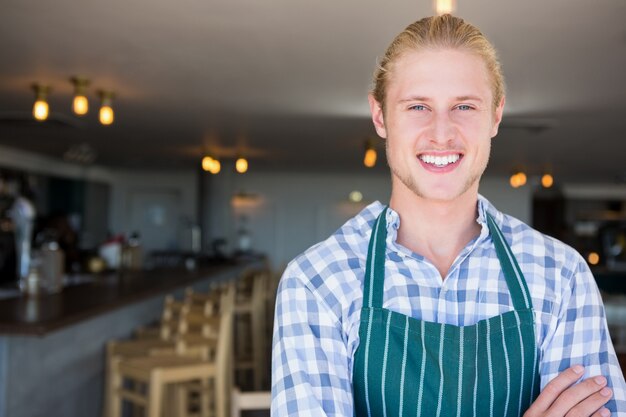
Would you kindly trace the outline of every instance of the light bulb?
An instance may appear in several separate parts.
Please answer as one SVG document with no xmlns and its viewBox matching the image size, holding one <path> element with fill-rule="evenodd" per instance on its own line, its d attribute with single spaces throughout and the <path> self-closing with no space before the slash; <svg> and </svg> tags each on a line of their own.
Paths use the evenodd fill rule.
<svg viewBox="0 0 626 417">
<path fill-rule="evenodd" d="M 110 91 L 99 90 L 98 94 L 101 100 L 101 106 L 99 112 L 99 119 L 101 124 L 106 125 L 111 125 L 114 121 L 114 112 L 111 106 L 114 97 L 114 93 Z"/>
<path fill-rule="evenodd" d="M 114 119 L 114 113 L 112 108 L 108 105 L 102 105 L 99 112 L 99 119 L 102 125 L 110 125 L 113 123 Z"/>
<path fill-rule="evenodd" d="M 212 158 L 209 156 L 205 156 L 202 160 L 202 169 L 205 171 L 210 172 L 213 162 L 213 158 Z"/>
<path fill-rule="evenodd" d="M 50 91 L 50 87 L 35 83 L 36 84 L 31 85 L 36 97 L 32 112 L 35 119 L 39 121 L 44 121 L 48 118 L 49 114 L 49 106 L 47 100 L 47 96 Z"/>
<path fill-rule="evenodd" d="M 513 174 L 510 178 L 510 184 L 513 188 L 517 188 L 520 186 L 518 174 Z"/>
<path fill-rule="evenodd" d="M 242 174 L 248 171 L 248 161 L 244 158 L 238 158 L 236 162 L 235 167 L 237 172 Z"/>
<path fill-rule="evenodd" d="M 599 254 L 595 252 L 590 252 L 587 259 L 589 264 L 592 265 L 596 265 L 599 263 L 600 259 Z"/>
<path fill-rule="evenodd" d="M 517 174 L 518 178 L 519 186 L 524 186 L 527 182 L 527 177 L 525 173 L 521 172 L 520 172 Z"/>
<path fill-rule="evenodd" d="M 544 188 L 551 188 L 554 182 L 553 176 L 549 174 L 544 174 L 541 179 L 541 183 Z"/>
<path fill-rule="evenodd" d="M 367 148 L 365 154 L 363 162 L 366 167 L 370 168 L 374 167 L 376 163 L 377 155 L 376 150 L 373 148 Z"/>
<path fill-rule="evenodd" d="M 211 165 L 209 171 L 212 174 L 217 174 L 220 172 L 221 168 L 221 164 L 218 159 L 213 159 L 211 163 Z"/>
<path fill-rule="evenodd" d="M 69 79 L 72 84 L 73 84 L 74 88 L 74 96 L 72 108 L 74 113 L 79 116 L 87 114 L 89 106 L 88 105 L 88 100 L 85 94 L 86 90 L 90 83 L 89 79 L 82 77 L 76 76 Z"/>
<path fill-rule="evenodd" d="M 360 191 L 356 190 L 353 191 L 349 193 L 349 200 L 352 202 L 357 203 L 362 201 L 363 197 L 362 193 Z"/>
<path fill-rule="evenodd" d="M 435 10 L 437 15 L 450 14 L 454 12 L 456 8 L 455 0 L 434 0 L 435 2 Z"/>
<path fill-rule="evenodd" d="M 47 102 L 43 99 L 39 99 L 35 101 L 33 108 L 33 115 L 36 120 L 40 121 L 44 121 L 48 118 L 49 112 L 49 106 Z"/>
<path fill-rule="evenodd" d="M 77 115 L 81 116 L 87 114 L 89 106 L 88 105 L 88 100 L 86 96 L 82 95 L 75 95 L 73 101 L 73 112 Z"/>
</svg>

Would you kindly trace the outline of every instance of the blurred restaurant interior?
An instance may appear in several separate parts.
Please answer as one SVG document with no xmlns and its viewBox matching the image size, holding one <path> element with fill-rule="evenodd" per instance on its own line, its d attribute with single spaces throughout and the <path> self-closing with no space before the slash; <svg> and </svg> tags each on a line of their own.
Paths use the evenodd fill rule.
<svg viewBox="0 0 626 417">
<path fill-rule="evenodd" d="M 189 415 L 186 411 L 214 407 L 218 416 L 238 401 L 243 407 L 266 409 L 274 293 L 282 270 L 293 257 L 331 233 L 374 200 L 389 201 L 390 182 L 384 142 L 377 137 L 369 117 L 367 95 L 376 61 L 394 35 L 412 21 L 434 13 L 433 1 L 303 3 L 281 0 L 254 2 L 245 0 L 97 2 L 4 0 L 0 11 L 0 261 L 0 417 L 130 415 L 165 396 L 173 397 L 163 415 Z M 626 1 L 587 2 L 566 0 L 510 2 L 456 0 L 455 13 L 480 27 L 498 48 L 507 83 L 507 108 L 479 191 L 501 210 L 574 247 L 587 259 L 602 292 L 614 344 L 624 368 L 626 359 L 626 120 L 621 111 L 626 98 L 624 71 L 626 67 Z M 176 318 L 233 306 L 232 344 L 196 354 L 213 357 L 215 367 L 203 369 L 187 357 L 177 365 L 176 382 L 186 383 L 235 368 L 235 378 L 229 386 L 193 386 L 191 399 L 168 386 L 155 400 L 142 384 L 158 384 L 152 379 L 163 363 L 145 361 L 146 352 L 158 351 L 169 359 L 182 349 L 171 334 L 186 334 L 172 325 Z M 135 378 L 127 389 L 119 380 Z"/>
</svg>

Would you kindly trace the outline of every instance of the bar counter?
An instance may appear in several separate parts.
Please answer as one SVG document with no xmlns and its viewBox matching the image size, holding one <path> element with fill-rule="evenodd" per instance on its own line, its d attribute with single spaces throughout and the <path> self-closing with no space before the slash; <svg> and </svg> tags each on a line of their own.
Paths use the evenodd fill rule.
<svg viewBox="0 0 626 417">
<path fill-rule="evenodd" d="M 264 260 L 210 266 L 193 271 L 179 270 L 158 270 L 87 277 L 86 282 L 66 287 L 60 293 L 35 297 L 20 297 L 0 300 L 0 417 L 29 417 L 48 415 L 59 417 L 100 416 L 102 408 L 105 358 L 105 345 L 109 340 L 128 338 L 136 328 L 155 321 L 160 317 L 165 295 L 172 294 L 181 297 L 186 287 L 192 287 L 199 291 L 206 291 L 212 283 L 236 279 L 245 269 L 265 266 Z"/>
<path fill-rule="evenodd" d="M 24 296 L 0 300 L 0 335 L 28 335 L 41 336 L 93 317 L 146 299 L 173 291 L 180 287 L 193 284 L 211 277 L 215 278 L 230 271 L 238 271 L 251 265 L 247 263 L 226 262 L 221 264 L 191 271 L 180 269 L 175 270 L 129 271 L 98 275 L 77 277 L 83 283 L 68 286 L 60 293 L 30 297 Z"/>
</svg>

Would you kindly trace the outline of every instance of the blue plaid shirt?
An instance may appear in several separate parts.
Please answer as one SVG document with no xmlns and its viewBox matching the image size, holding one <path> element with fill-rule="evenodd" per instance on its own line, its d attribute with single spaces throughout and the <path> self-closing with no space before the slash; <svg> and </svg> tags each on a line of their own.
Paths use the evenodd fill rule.
<svg viewBox="0 0 626 417">
<path fill-rule="evenodd" d="M 626 385 L 609 336 L 602 302 L 594 279 L 584 259 L 572 248 L 531 228 L 517 219 L 499 212 L 483 197 L 479 196 L 477 221 L 482 227 L 480 235 L 468 244 L 457 257 L 444 280 L 431 262 L 397 243 L 399 215 L 390 209 L 387 214 L 387 242 L 384 308 L 422 320 L 464 326 L 507 312 L 513 308 L 508 290 L 486 222 L 486 211 L 493 216 L 516 257 L 528 284 L 535 312 L 536 334 L 540 355 L 540 371 L 542 388 L 560 372 L 575 364 L 584 364 L 586 376 L 601 374 L 606 376 L 614 392 L 614 398 L 607 405 L 613 416 L 626 417 Z M 374 221 L 385 207 L 376 201 L 351 219 L 329 238 L 309 249 L 290 263 L 281 280 L 277 297 L 272 359 L 272 416 L 353 416 L 352 371 L 354 354 L 359 342 L 359 325 L 363 293 L 363 283 L 369 238 Z"/>
</svg>

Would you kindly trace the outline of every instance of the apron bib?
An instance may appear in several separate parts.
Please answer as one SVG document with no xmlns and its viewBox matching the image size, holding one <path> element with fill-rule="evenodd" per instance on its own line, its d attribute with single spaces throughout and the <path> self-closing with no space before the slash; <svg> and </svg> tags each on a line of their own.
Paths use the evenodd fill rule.
<svg viewBox="0 0 626 417">
<path fill-rule="evenodd" d="M 492 217 L 487 213 L 488 225 L 515 309 L 500 315 L 480 321 L 471 326 L 458 326 L 423 321 L 382 308 L 385 269 L 384 265 L 386 249 L 386 207 L 376 221 L 369 244 L 359 333 L 360 343 L 356 350 L 353 374 L 355 413 L 356 417 L 429 416 L 478 416 L 482 417 L 521 416 L 529 407 L 539 393 L 538 357 L 535 336 L 534 317 L 530 295 L 524 277 L 509 247 Z"/>
</svg>

